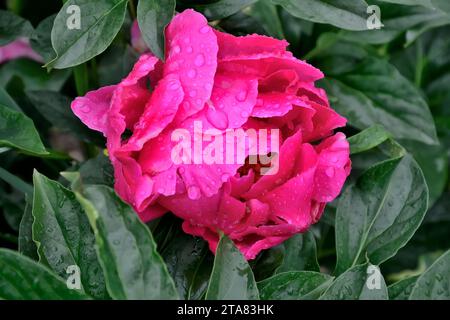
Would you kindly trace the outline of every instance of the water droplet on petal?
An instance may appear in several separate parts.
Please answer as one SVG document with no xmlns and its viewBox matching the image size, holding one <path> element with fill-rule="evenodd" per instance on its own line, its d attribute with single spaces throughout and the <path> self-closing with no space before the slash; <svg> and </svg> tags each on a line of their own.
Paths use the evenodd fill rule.
<svg viewBox="0 0 450 320">
<path fill-rule="evenodd" d="M 228 118 L 226 114 L 226 113 L 221 110 L 215 110 L 211 108 L 208 108 L 206 115 L 206 117 L 210 123 L 218 129 L 222 130 L 227 128 L 228 126 Z"/>
<path fill-rule="evenodd" d="M 196 75 L 196 71 L 194 69 L 190 69 L 192 70 L 189 70 L 187 74 L 189 78 L 194 78 Z"/>
<path fill-rule="evenodd" d="M 230 177 L 230 175 L 226 173 L 224 173 L 221 177 L 222 182 L 224 182 L 228 181 L 228 180 Z"/>
<path fill-rule="evenodd" d="M 188 197 L 193 200 L 196 200 L 200 198 L 200 189 L 196 186 L 191 186 L 187 188 L 188 193 Z"/>
<path fill-rule="evenodd" d="M 181 50 L 180 46 L 176 45 L 173 49 L 174 52 L 176 53 L 180 53 L 181 51 Z"/>
<path fill-rule="evenodd" d="M 83 106 L 81 109 L 81 111 L 85 113 L 89 113 L 91 110 L 92 109 L 88 106 Z"/>
<path fill-rule="evenodd" d="M 331 178 L 332 176 L 333 178 L 335 171 L 334 173 L 334 168 L 332 167 L 328 167 L 330 168 L 327 168 L 325 172 L 327 176 Z"/>
<path fill-rule="evenodd" d="M 194 61 L 194 64 L 199 67 L 203 65 L 204 65 L 205 59 L 204 60 L 204 55 L 200 53 L 200 54 L 197 55 Z"/>
<path fill-rule="evenodd" d="M 197 95 L 197 91 L 196 90 L 192 90 L 189 92 L 189 96 L 191 97 L 195 97 Z"/>
<path fill-rule="evenodd" d="M 247 96 L 247 91 L 243 90 L 241 91 L 236 95 L 236 99 L 241 102 L 245 101 L 245 100 Z"/>
<path fill-rule="evenodd" d="M 175 82 L 174 82 L 170 84 L 169 87 L 171 90 L 175 90 L 179 88 L 180 87 L 179 83 Z"/>
<path fill-rule="evenodd" d="M 247 111 L 242 111 L 241 113 L 241 117 L 246 118 L 250 115 L 249 114 Z"/>
<path fill-rule="evenodd" d="M 200 29 L 200 33 L 205 34 L 209 32 L 210 28 L 209 26 L 205 26 Z"/>
<path fill-rule="evenodd" d="M 189 45 L 186 49 L 187 53 L 192 53 L 193 52 L 193 48 L 190 46 Z"/>
</svg>

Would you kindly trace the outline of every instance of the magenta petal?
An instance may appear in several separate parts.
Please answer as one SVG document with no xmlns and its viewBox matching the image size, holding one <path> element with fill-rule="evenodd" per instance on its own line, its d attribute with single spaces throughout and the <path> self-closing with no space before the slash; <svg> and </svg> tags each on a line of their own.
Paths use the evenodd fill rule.
<svg viewBox="0 0 450 320">
<path fill-rule="evenodd" d="M 0 63 L 15 59 L 22 58 L 28 58 L 37 62 L 42 63 L 44 62 L 41 56 L 34 51 L 29 44 L 29 40 L 25 38 L 21 38 L 12 42 L 0 47 Z"/>
<path fill-rule="evenodd" d="M 266 118 L 277 117 L 282 116 L 286 114 L 292 109 L 294 105 L 305 108 L 312 109 L 307 103 L 296 97 L 292 95 L 288 95 L 283 93 L 273 92 L 269 93 L 263 93 L 258 96 L 257 103 L 253 109 L 252 116 L 262 118 Z"/>
<path fill-rule="evenodd" d="M 165 129 L 173 120 L 178 110 L 178 107 L 184 96 L 182 88 L 177 76 L 173 75 L 168 75 L 160 81 L 147 104 L 146 104 L 144 112 L 140 117 L 137 123 L 135 123 L 132 136 L 124 146 L 120 148 L 120 152 L 127 151 L 137 151 L 141 149 L 145 142 L 155 137 Z"/>
<path fill-rule="evenodd" d="M 215 78 L 215 83 L 211 98 L 211 103 L 209 103 L 206 112 L 206 118 L 211 125 L 217 129 L 222 130 L 241 127 L 248 119 L 256 102 L 256 98 L 258 93 L 258 83 L 256 79 L 241 77 L 231 77 L 223 75 L 217 75 Z"/>
<path fill-rule="evenodd" d="M 300 130 L 299 132 L 285 140 L 281 146 L 279 156 L 279 169 L 277 173 L 273 175 L 264 175 L 257 181 L 253 184 L 249 191 L 241 195 L 243 198 L 248 199 L 256 198 L 269 192 L 286 181 L 291 176 L 296 164 L 296 160 L 301 149 L 302 138 Z"/>
<path fill-rule="evenodd" d="M 238 37 L 215 30 L 219 47 L 218 60 L 226 59 L 230 59 L 245 55 L 255 55 L 264 53 L 277 54 L 284 54 L 288 45 L 288 41 L 275 39 L 267 36 L 258 35 L 256 34 Z"/>
<path fill-rule="evenodd" d="M 192 10 L 186 10 L 176 16 L 168 26 L 166 30 L 166 62 L 164 68 L 164 75 L 175 74 L 179 77 L 185 96 L 180 113 L 177 117 L 179 123 L 187 117 L 197 112 L 203 108 L 207 100 L 210 98 L 214 82 L 214 77 L 217 66 L 217 56 L 218 48 L 216 36 L 204 17 L 200 14 Z"/>
<path fill-rule="evenodd" d="M 314 181 L 314 176 L 317 163 L 317 157 L 313 147 L 308 144 L 303 144 L 300 150 L 300 159 L 298 159 L 299 170 L 297 174 L 286 182 L 260 198 L 264 202 L 269 204 L 273 214 L 279 222 L 283 221 L 293 225 L 297 228 L 297 232 L 306 230 L 312 222 L 312 218 L 310 214 L 311 202 L 313 191 L 311 187 Z"/>
<path fill-rule="evenodd" d="M 351 163 L 349 157 L 349 145 L 343 133 L 338 133 L 333 136 L 326 139 L 316 147 L 316 150 L 319 155 L 317 170 L 314 182 L 314 191 L 313 198 L 320 202 L 329 202 L 333 200 L 338 196 L 347 177 L 349 175 Z"/>
<path fill-rule="evenodd" d="M 113 94 L 116 88 L 116 85 L 103 87 L 97 90 L 88 92 L 84 97 L 78 97 L 71 103 L 71 108 L 75 115 L 87 126 L 91 129 L 102 132 L 102 133 L 106 134 L 107 128 L 108 118 L 107 116 Z"/>
</svg>

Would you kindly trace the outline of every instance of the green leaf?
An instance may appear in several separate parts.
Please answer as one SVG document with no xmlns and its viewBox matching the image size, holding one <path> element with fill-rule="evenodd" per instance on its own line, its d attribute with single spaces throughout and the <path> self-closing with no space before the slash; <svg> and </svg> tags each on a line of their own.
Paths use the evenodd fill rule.
<svg viewBox="0 0 450 320">
<path fill-rule="evenodd" d="M 388 300 L 388 292 L 383 277 L 379 271 L 373 272 L 378 268 L 372 265 L 372 270 L 369 269 L 370 265 L 366 263 L 366 264 L 355 266 L 349 269 L 344 273 L 337 277 L 320 298 L 322 300 Z"/>
<path fill-rule="evenodd" d="M 50 73 L 43 69 L 39 63 L 28 59 L 16 59 L 11 61 L 10 61 L 1 66 L 0 71 L 0 86 L 5 87 L 17 79 L 19 79 L 23 85 L 23 90 L 43 90 L 60 91 L 68 78 L 71 74 L 71 70 L 52 70 Z"/>
<path fill-rule="evenodd" d="M 341 76 L 337 79 L 329 79 L 324 81 L 325 87 L 330 96 L 330 100 L 334 101 L 333 106 L 337 112 L 348 118 L 349 124 L 359 129 L 364 129 L 375 124 L 381 124 L 391 132 L 395 138 L 411 139 L 429 144 L 438 144 L 433 118 L 427 104 L 416 87 L 400 74 L 392 65 L 381 59 L 367 58 L 358 67 L 347 74 Z"/>
<path fill-rule="evenodd" d="M 418 279 L 410 295 L 410 299 L 415 300 L 450 300 L 450 294 L 449 278 L 450 270 L 450 251 L 447 251 L 430 266 Z"/>
<path fill-rule="evenodd" d="M 15 40 L 20 37 L 30 37 L 33 33 L 33 28 L 31 24 L 26 20 L 8 11 L 0 10 L 0 46 L 3 46 Z"/>
<path fill-rule="evenodd" d="M 33 191 L 33 189 L 31 185 L 27 183 L 17 176 L 12 174 L 6 170 L 4 168 L 0 167 L 0 179 L 4 180 L 6 182 L 16 189 L 24 193 L 25 194 L 31 195 Z"/>
<path fill-rule="evenodd" d="M 52 60 L 56 54 L 52 46 L 51 39 L 51 32 L 56 15 L 56 14 L 48 17 L 41 21 L 38 25 L 36 29 L 33 38 L 30 39 L 30 44 L 34 51 L 41 55 L 45 62 Z"/>
<path fill-rule="evenodd" d="M 149 230 L 139 219 L 133 209 L 120 200 L 111 188 L 104 186 L 87 186 L 84 190 L 86 199 L 80 194 L 76 193 L 78 199 L 85 209 L 92 227 L 95 233 L 97 254 L 104 272 L 108 291 L 112 298 L 117 299 L 178 299 L 178 293 L 165 265 L 161 257 L 157 252 L 153 238 Z"/>
<path fill-rule="evenodd" d="M 408 300 L 408 299 L 415 284 L 418 278 L 418 276 L 413 276 L 394 283 L 388 287 L 389 299 L 392 300 Z"/>
<path fill-rule="evenodd" d="M 401 6 L 389 4 L 380 4 L 380 19 L 384 27 L 380 29 L 351 32 L 346 31 L 341 33 L 344 39 L 354 42 L 374 44 L 381 44 L 390 42 L 406 31 L 406 46 L 412 42 L 422 33 L 432 28 L 450 23 L 450 17 L 443 12 L 430 7 L 409 6 Z"/>
<path fill-rule="evenodd" d="M 206 4 L 193 4 L 185 0 L 181 0 L 183 1 L 178 1 L 185 7 L 192 7 L 206 16 L 210 20 L 217 20 L 225 18 L 230 16 L 238 12 L 254 3 L 259 0 L 220 0 L 216 1 Z M 187 4 L 183 4 L 184 1 Z"/>
<path fill-rule="evenodd" d="M 174 14 L 176 2 L 175 0 L 167 0 L 163 1 L 153 0 L 147 0 L 145 1 L 139 1 L 137 8 L 137 17 L 140 29 L 141 29 L 143 39 L 155 55 L 162 60 L 164 60 L 164 53 L 165 43 L 164 32 L 165 28 L 171 20 Z"/>
<path fill-rule="evenodd" d="M 0 146 L 12 147 L 36 155 L 45 155 L 47 152 L 31 119 L 21 112 L 14 111 L 0 104 Z"/>
<path fill-rule="evenodd" d="M 75 66 L 87 61 L 101 53 L 109 46 L 119 31 L 124 21 L 126 12 L 127 4 L 127 0 L 67 0 L 55 18 L 51 35 L 52 45 L 56 53 L 56 57 L 51 61 L 46 64 L 46 67 L 61 69 Z M 75 28 L 69 29 L 70 20 L 80 18 L 80 29 Z M 80 15 L 77 18 L 77 11 L 67 11 L 69 7 L 74 5 L 78 6 Z"/>
<path fill-rule="evenodd" d="M 311 231 L 304 233 L 295 235 L 287 240 L 282 244 L 284 247 L 284 258 L 282 263 L 276 271 L 278 273 L 289 271 L 304 271 L 302 270 L 316 271 L 318 272 L 320 268 L 317 260 L 316 251 L 316 245 L 315 240 L 313 235 Z"/>
<path fill-rule="evenodd" d="M 271 3 L 271 0 L 260 0 L 250 7 L 250 15 L 255 18 L 258 22 L 262 24 L 268 35 L 279 39 L 283 39 L 285 38 L 280 18 L 277 11 L 277 7 Z"/>
<path fill-rule="evenodd" d="M 299 18 L 319 23 L 326 23 L 343 29 L 352 30 L 367 30 L 367 25 L 366 23 L 368 16 L 366 12 L 368 4 L 363 0 L 355 0 L 351 1 L 345 0 L 273 0 L 271 1 L 282 6 L 291 14 Z"/>
<path fill-rule="evenodd" d="M 258 283 L 260 294 L 262 300 L 315 300 L 326 290 L 333 280 L 333 277 L 322 273 L 307 271 L 299 271 L 295 272 L 284 272 L 262 281 Z"/>
<path fill-rule="evenodd" d="M 402 140 L 401 143 L 414 157 L 423 172 L 429 191 L 429 208 L 433 205 L 445 189 L 448 176 L 448 149 L 441 145 L 428 145 L 418 142 L 409 140 L 409 141 Z"/>
<path fill-rule="evenodd" d="M 350 147 L 351 154 L 355 154 L 363 152 L 371 149 L 379 145 L 389 139 L 391 135 L 380 125 L 374 125 L 370 127 L 355 135 L 348 138 L 348 140 Z"/>
<path fill-rule="evenodd" d="M 90 184 L 101 184 L 113 187 L 114 183 L 114 171 L 110 159 L 101 152 L 97 157 L 90 159 L 82 164 L 79 170 L 80 175 L 81 179 L 81 183 L 85 185 Z"/>
<path fill-rule="evenodd" d="M 27 199 L 25 208 L 19 228 L 18 247 L 18 251 L 22 254 L 32 259 L 37 261 L 39 258 L 37 252 L 37 248 L 32 238 L 32 223 L 33 225 L 32 205 L 28 201 L 28 197 Z"/>
<path fill-rule="evenodd" d="M 206 291 L 210 274 L 206 272 L 204 273 L 199 273 L 200 268 L 207 255 L 211 254 L 206 242 L 203 239 L 190 236 L 183 233 L 180 233 L 171 239 L 170 243 L 166 246 L 165 250 L 161 252 L 161 254 L 174 281 L 180 296 L 184 299 L 189 299 L 193 296 L 202 296 Z"/>
<path fill-rule="evenodd" d="M 99 144 L 104 144 L 104 140 L 98 133 L 94 132 L 81 123 L 81 121 L 75 116 L 70 107 L 72 99 L 57 92 L 49 91 L 26 91 L 27 96 L 35 107 L 43 117 L 51 123 L 57 128 L 75 134 L 82 139 L 95 142 Z"/>
<path fill-rule="evenodd" d="M 428 206 L 428 189 L 421 169 L 410 155 L 406 155 L 402 158 L 396 158 L 382 162 L 369 169 L 353 184 L 346 189 L 339 200 L 336 216 L 336 246 L 337 258 L 336 273 L 339 274 L 360 263 L 367 256 L 370 262 L 378 265 L 396 254 L 398 250 L 404 246 L 414 234 L 422 221 Z"/>
<path fill-rule="evenodd" d="M 252 261 L 252 267 L 255 277 L 256 281 L 260 281 L 270 277 L 274 275 L 276 271 L 282 264 L 284 259 L 285 251 L 283 244 L 264 250 L 258 255 L 256 259 Z"/>
<path fill-rule="evenodd" d="M 53 299 L 76 300 L 88 298 L 75 291 L 68 289 L 65 282 L 46 268 L 30 259 L 13 251 L 6 249 L 0 249 L 0 299 L 15 300 L 48 300 Z"/>
<path fill-rule="evenodd" d="M 103 273 L 96 256 L 95 247 L 95 238 L 83 209 L 76 199 L 75 194 L 58 183 L 49 179 L 35 171 L 33 175 L 34 191 L 33 207 L 32 212 L 34 219 L 33 228 L 33 240 L 37 243 L 39 261 L 49 267 L 62 277 L 66 274 L 68 266 L 77 265 L 80 269 L 81 283 L 85 293 L 96 298 L 107 298 Z"/>
<path fill-rule="evenodd" d="M 7 107 L 15 111 L 22 111 L 21 109 L 14 100 L 8 93 L 4 88 L 0 87 L 0 105 L 6 106 Z"/>
<path fill-rule="evenodd" d="M 258 289 L 255 281 L 253 273 L 249 265 L 239 250 L 235 247 L 233 242 L 225 236 L 221 236 L 216 252 L 213 269 L 205 299 L 212 300 L 255 300 L 259 299 Z"/>
</svg>

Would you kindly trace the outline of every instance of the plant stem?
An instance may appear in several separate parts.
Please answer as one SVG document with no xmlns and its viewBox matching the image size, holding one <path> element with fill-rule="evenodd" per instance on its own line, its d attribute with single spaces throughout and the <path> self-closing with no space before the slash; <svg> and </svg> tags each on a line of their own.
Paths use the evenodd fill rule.
<svg viewBox="0 0 450 320">
<path fill-rule="evenodd" d="M 78 96 L 83 96 L 89 89 L 89 83 L 88 72 L 86 63 L 84 63 L 80 65 L 73 68 L 75 83 L 76 89 Z"/>
<path fill-rule="evenodd" d="M 135 20 L 137 16 L 136 13 L 134 2 L 133 0 L 129 0 L 128 5 L 129 3 L 129 8 L 130 14 L 133 20 Z"/>
</svg>

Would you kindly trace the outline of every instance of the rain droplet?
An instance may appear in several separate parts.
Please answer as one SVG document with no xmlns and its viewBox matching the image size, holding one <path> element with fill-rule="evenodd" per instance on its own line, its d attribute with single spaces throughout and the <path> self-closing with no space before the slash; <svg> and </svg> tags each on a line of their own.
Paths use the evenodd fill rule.
<svg viewBox="0 0 450 320">
<path fill-rule="evenodd" d="M 176 45 L 173 49 L 175 53 L 180 53 L 181 51 L 181 50 L 180 46 Z"/>
<path fill-rule="evenodd" d="M 193 200 L 196 200 L 200 198 L 200 189 L 196 186 L 189 186 L 187 192 L 188 190 L 188 197 Z"/>
<path fill-rule="evenodd" d="M 192 90 L 189 92 L 189 96 L 191 97 L 195 97 L 197 95 L 197 91 L 196 90 Z"/>
<path fill-rule="evenodd" d="M 174 82 L 172 83 L 171 83 L 169 87 L 171 90 L 175 90 L 179 88 L 180 87 L 179 83 L 175 82 Z"/>
<path fill-rule="evenodd" d="M 327 168 L 325 172 L 327 176 L 331 178 L 332 176 L 333 178 L 335 171 L 334 173 L 334 168 L 332 167 L 328 167 L 330 168 Z"/>
<path fill-rule="evenodd" d="M 81 111 L 85 113 L 89 113 L 91 110 L 92 109 L 88 106 L 83 106 L 81 109 Z"/>
<path fill-rule="evenodd" d="M 224 173 L 221 177 L 222 182 L 224 182 L 228 181 L 228 180 L 230 177 L 230 175 L 226 173 Z"/>
<path fill-rule="evenodd" d="M 241 102 L 245 101 L 245 100 L 247 96 L 247 92 L 243 90 L 241 91 L 236 95 L 236 99 Z"/>
<path fill-rule="evenodd" d="M 226 114 L 223 111 L 219 110 L 215 110 L 212 108 L 208 108 L 206 115 L 207 118 L 210 123 L 218 129 L 222 130 L 227 128 L 228 126 L 228 118 Z"/>
<path fill-rule="evenodd" d="M 209 32 L 210 28 L 209 26 L 205 26 L 200 29 L 200 33 L 205 34 Z"/>
<path fill-rule="evenodd" d="M 186 50 L 188 53 L 192 53 L 193 52 L 193 48 L 190 46 L 189 45 L 186 49 Z"/>
<path fill-rule="evenodd" d="M 204 56 L 204 55 L 200 53 L 200 54 L 197 55 L 194 61 L 194 64 L 199 67 L 203 65 L 205 61 Z"/>
<path fill-rule="evenodd" d="M 190 69 L 192 70 L 189 70 L 187 74 L 189 78 L 194 78 L 196 75 L 196 71 L 194 69 Z"/>
<path fill-rule="evenodd" d="M 247 111 L 242 111 L 241 113 L 241 117 L 246 118 L 250 115 L 249 114 Z"/>
</svg>

